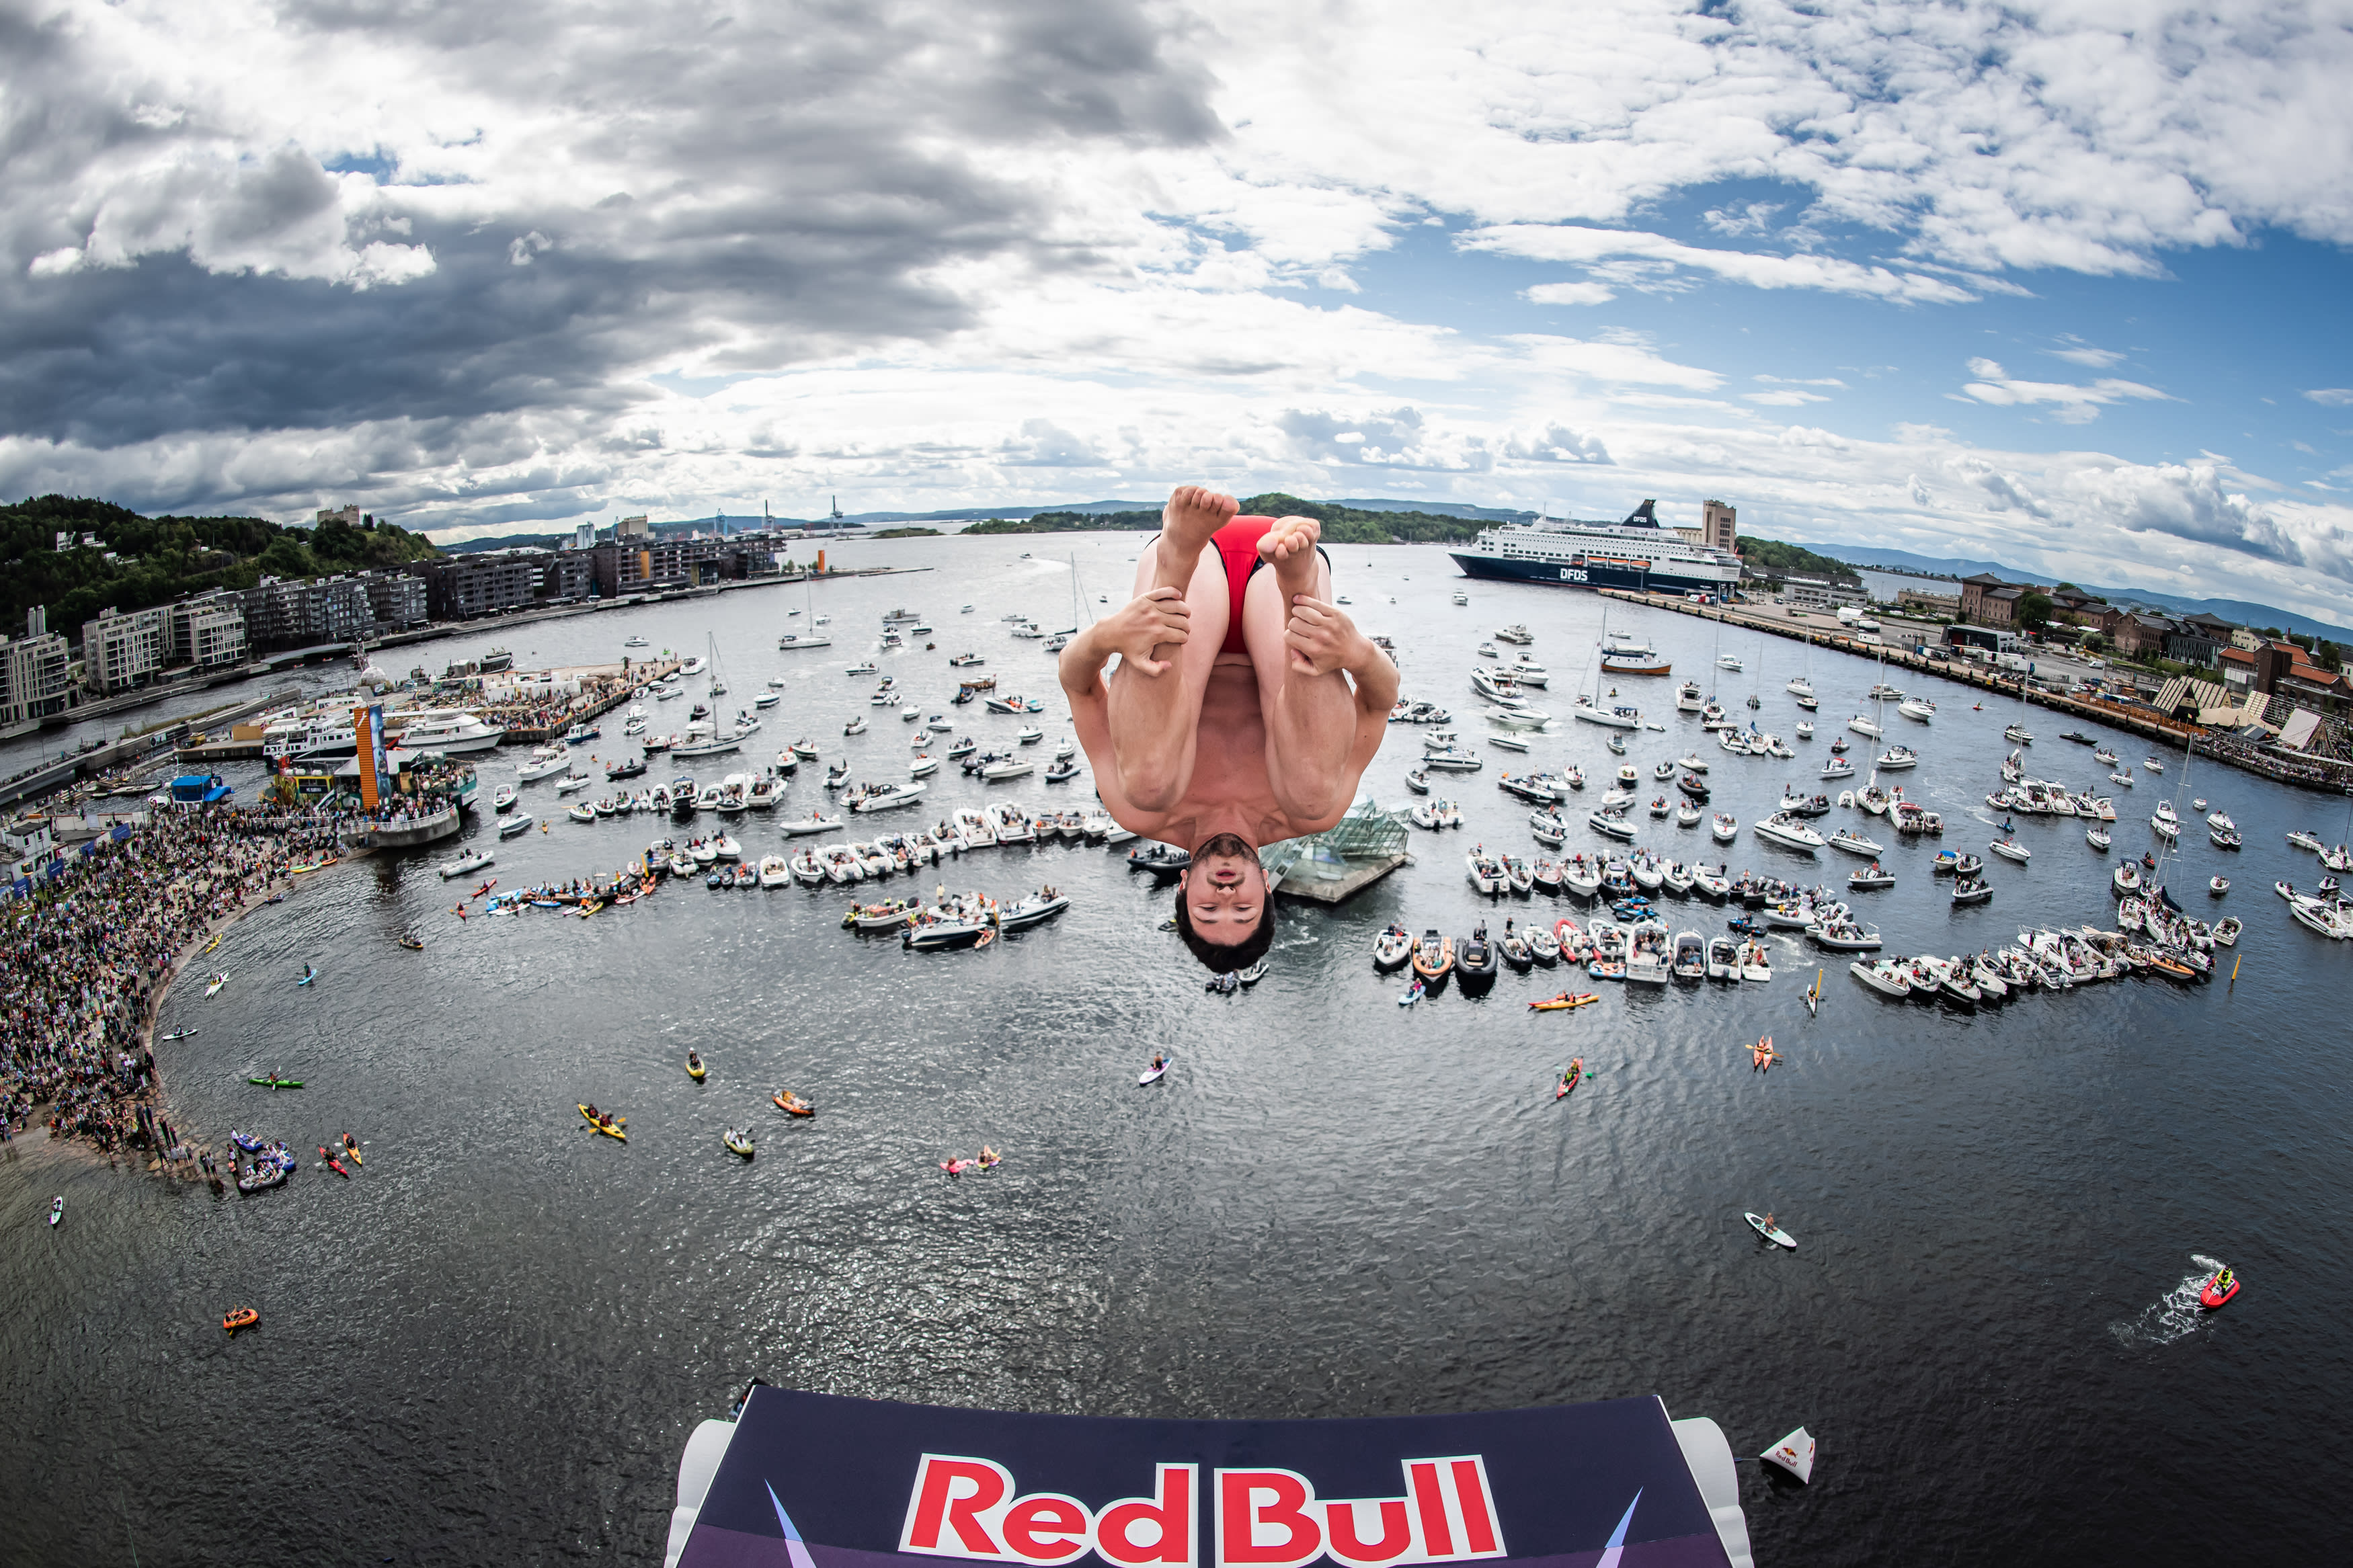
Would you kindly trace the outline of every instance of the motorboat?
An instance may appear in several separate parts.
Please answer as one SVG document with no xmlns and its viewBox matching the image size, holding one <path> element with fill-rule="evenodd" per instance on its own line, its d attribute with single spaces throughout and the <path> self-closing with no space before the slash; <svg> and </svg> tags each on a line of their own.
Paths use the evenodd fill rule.
<svg viewBox="0 0 2353 1568">
<path fill-rule="evenodd" d="M 1883 994 L 1900 999 L 1908 997 L 1912 988 L 1905 969 L 1892 960 L 1859 961 L 1851 963 L 1849 972 L 1869 987 Z"/>
<path fill-rule="evenodd" d="M 1756 836 L 1793 850 L 1811 854 L 1826 847 L 1826 840 L 1800 820 L 1786 813 L 1778 813 L 1753 825 L 1752 831 Z"/>
<path fill-rule="evenodd" d="M 500 823 L 499 835 L 501 838 L 513 837 L 530 830 L 534 825 L 536 819 L 532 812 L 524 811 L 513 814 Z"/>
<path fill-rule="evenodd" d="M 1893 746 L 1877 759 L 1875 765 L 1879 770 L 1898 771 L 1916 767 L 1918 761 L 1917 753 L 1908 747 L 1898 745 Z"/>
<path fill-rule="evenodd" d="M 2031 850 L 2018 843 L 2013 837 L 2004 837 L 1991 841 L 1989 847 L 1994 853 L 2019 863 L 2024 863 L 2031 859 Z"/>
<path fill-rule="evenodd" d="M 1934 702 L 1921 696 L 1915 695 L 1905 698 L 1898 705 L 1897 711 L 1902 715 L 1926 723 L 1935 718 L 1936 709 Z"/>
<path fill-rule="evenodd" d="M 1828 838 L 1829 847 L 1848 853 L 1865 857 L 1875 860 L 1886 852 L 1883 846 L 1851 829 L 1841 829 Z"/>
<path fill-rule="evenodd" d="M 1736 838 L 1739 826 L 1737 820 L 1728 813 L 1718 812 L 1714 815 L 1711 820 L 1712 836 L 1718 843 L 1731 843 Z"/>
<path fill-rule="evenodd" d="M 780 831 L 787 837 L 806 837 L 840 829 L 845 819 L 839 816 L 828 817 L 813 810 L 807 817 L 788 819 L 779 824 Z"/>
<path fill-rule="evenodd" d="M 1858 714 L 1848 721 L 1847 728 L 1852 731 L 1875 739 L 1883 736 L 1882 728 L 1867 715 Z"/>
</svg>

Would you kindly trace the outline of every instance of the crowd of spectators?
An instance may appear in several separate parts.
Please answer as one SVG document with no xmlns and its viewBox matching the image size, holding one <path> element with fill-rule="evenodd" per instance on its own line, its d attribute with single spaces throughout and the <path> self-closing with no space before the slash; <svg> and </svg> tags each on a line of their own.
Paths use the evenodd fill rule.
<svg viewBox="0 0 2353 1568">
<path fill-rule="evenodd" d="M 11 1136 L 41 1116 L 56 1136 L 86 1140 L 103 1152 L 136 1147 L 164 1153 L 178 1140 L 154 1110 L 155 1060 L 146 1037 L 155 991 L 210 931 L 254 902 L 281 891 L 292 865 L 333 856 L 343 818 L 330 813 L 217 806 L 164 811 L 66 854 L 56 874 L 37 878 L 31 893 L 0 906 L 0 1123 Z"/>
</svg>

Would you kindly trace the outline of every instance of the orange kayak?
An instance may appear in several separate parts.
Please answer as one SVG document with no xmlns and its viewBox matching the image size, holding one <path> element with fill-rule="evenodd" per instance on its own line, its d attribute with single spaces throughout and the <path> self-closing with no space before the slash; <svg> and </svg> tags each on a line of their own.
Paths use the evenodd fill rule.
<svg viewBox="0 0 2353 1568">
<path fill-rule="evenodd" d="M 1596 1002 L 1599 999 L 1598 994 L 1564 992 L 1553 998 L 1528 1003 L 1529 1009 L 1538 1011 L 1563 1010 L 1571 1009 Z"/>
</svg>

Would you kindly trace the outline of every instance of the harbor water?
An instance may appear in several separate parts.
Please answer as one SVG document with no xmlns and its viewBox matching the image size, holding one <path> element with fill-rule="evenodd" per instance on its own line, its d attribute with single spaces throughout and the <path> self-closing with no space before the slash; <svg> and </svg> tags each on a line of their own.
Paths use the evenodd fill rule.
<svg viewBox="0 0 2353 1568">
<path fill-rule="evenodd" d="M 1955 910 L 1926 865 L 1939 847 L 1985 855 L 2008 712 L 1928 677 L 1934 722 L 1884 721 L 1922 763 L 1894 782 L 1946 819 L 1944 839 L 1897 844 L 1887 820 L 1831 813 L 1887 845 L 1896 887 L 1852 899 L 1894 952 L 1974 952 L 2041 925 L 2114 924 L 2110 865 L 2147 847 L 2156 800 L 2202 796 L 2236 816 L 2246 849 L 2217 851 L 2193 820 L 2170 885 L 2193 914 L 2247 922 L 2207 986 L 2128 979 L 1971 1012 L 1881 998 L 1791 932 L 1772 937 L 1773 982 L 1637 991 L 1546 968 L 1405 1008 L 1369 960 L 1377 931 L 1586 914 L 1568 899 L 1481 899 L 1462 875 L 1469 846 L 1539 854 L 1498 772 L 1581 765 L 1569 848 L 1604 848 L 1582 820 L 1616 766 L 1600 729 L 1567 721 L 1606 611 L 1591 594 L 1460 580 L 1437 549 L 1333 549 L 1357 624 L 1396 641 L 1407 695 L 1444 704 L 1486 768 L 1435 785 L 1464 805 L 1462 830 L 1414 835 L 1415 861 L 1337 909 L 1286 901 L 1265 981 L 1221 997 L 1161 924 L 1171 893 L 1100 846 L 979 850 L 919 879 L 1009 899 L 1050 882 L 1073 900 L 1061 919 L 979 951 L 921 955 L 841 930 L 842 889 L 710 891 L 695 881 L 591 918 L 454 916 L 453 844 L 337 865 L 237 926 L 213 958 L 229 984 L 172 992 L 157 1051 L 172 1118 L 218 1144 L 232 1127 L 307 1150 L 351 1130 L 366 1160 L 346 1181 L 310 1162 L 280 1191 L 219 1198 L 26 1135 L 0 1150 L 0 1359 L 16 1410 L 0 1438 L 5 1563 L 659 1561 L 682 1441 L 751 1377 L 827 1392 L 1018 1409 L 1226 1416 L 1488 1409 L 1653 1393 L 1753 1452 L 1802 1423 L 1822 1444 L 1811 1487 L 1741 1467 L 1758 1563 L 2189 1562 L 2220 1550 L 2318 1561 L 2343 1534 L 2318 1441 L 2348 1400 L 2345 1000 L 2353 952 L 2295 925 L 2270 884 L 2320 875 L 2286 831 L 2345 839 L 2348 805 L 2172 755 L 2102 730 L 2139 779 L 2127 793 L 2038 710 L 2027 773 L 2116 795 L 2116 849 L 2099 856 L 2074 818 L 2019 818 L 2027 865 L 1988 858 L 1990 905 Z M 1064 627 L 1124 598 L 1140 534 L 871 542 L 839 548 L 847 564 L 931 568 L 551 622 L 417 648 L 431 668 L 505 641 L 524 668 L 718 647 L 728 715 L 786 681 L 741 758 L 655 767 L 633 785 L 758 766 L 804 733 L 864 780 L 904 779 L 912 730 L 843 667 L 870 657 L 959 732 L 1009 750 L 1018 721 L 955 705 L 954 653 L 1047 705 L 1039 763 L 1070 728 L 1049 655 L 1000 617 Z M 1842 882 L 1852 860 L 1798 857 L 1752 837 L 1786 783 L 1807 787 L 1877 673 L 1852 657 L 1613 603 L 1608 626 L 1656 641 L 1675 676 L 1615 684 L 1665 728 L 1626 736 L 1649 800 L 1651 765 L 1704 742 L 1672 694 L 1686 675 L 1785 738 L 1800 716 L 1784 683 L 1803 672 L 1820 693 L 1820 732 L 1787 762 L 1702 751 L 1735 845 L 1635 813 L 1641 845 L 1809 881 Z M 502 889 L 621 868 L 653 837 L 718 830 L 645 816 L 574 823 L 545 780 L 522 791 L 548 830 L 498 841 L 488 798 L 522 752 L 485 755 L 475 823 Z M 1524 757 L 1490 747 L 1467 677 L 1479 642 L 1513 621 L 1532 628 L 1556 721 Z M 858 824 L 903 831 L 986 799 L 1090 807 L 1089 782 L 978 784 L 947 766 L 920 810 Z M 1396 725 L 1364 788 L 1400 809 L 1424 732 Z M 2226 1311 L 2200 1314 L 2195 1284 L 2221 1261 L 2246 1281 Z M 1733 908 L 1666 900 L 1671 927 L 1716 935 Z M 883 653 L 879 617 L 902 605 L 934 629 Z M 820 805 L 822 765 L 803 764 L 776 816 Z M 729 821 L 750 858 L 785 846 L 772 819 Z M 578 1101 L 628 1117 L 626 1145 L 585 1130 Z M 987 1142 L 1006 1163 L 953 1180 L 939 1166 Z M 1742 1221 L 1769 1209 L 1800 1246 L 1767 1248 Z M 1603 998 L 1572 1014 L 1526 1010 L 1566 984 Z M 817 1117 L 790 1122 L 767 1103 L 783 1088 L 814 1099 Z M 776 652 L 822 613 L 832 647 Z M 628 756 L 617 712 L 583 752 Z M 1759 1076 L 1746 1047 L 1768 1034 L 1787 1060 Z M 657 731 L 683 730 L 685 699 L 649 706 Z M 1164 1084 L 1135 1083 L 1155 1047 L 1177 1057 Z M 719 1133 L 750 1123 L 758 1153 L 738 1161 Z M 1573 1055 L 1589 1075 L 1566 1101 L 1551 1087 Z M 242 1304 L 262 1320 L 231 1342 L 219 1318 Z M 259 767 L 222 770 L 250 801 Z"/>
</svg>

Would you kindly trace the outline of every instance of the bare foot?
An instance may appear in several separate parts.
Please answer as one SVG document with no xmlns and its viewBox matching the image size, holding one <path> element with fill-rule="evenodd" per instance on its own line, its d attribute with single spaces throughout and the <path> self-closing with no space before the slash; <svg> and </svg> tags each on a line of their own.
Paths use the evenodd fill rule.
<svg viewBox="0 0 2353 1568">
<path fill-rule="evenodd" d="M 1316 546 L 1320 538 L 1320 524 L 1313 518 L 1293 516 L 1278 519 L 1258 543 L 1259 553 L 1274 568 L 1278 586 L 1287 605 L 1301 595 L 1318 596 L 1320 584 Z"/>
<path fill-rule="evenodd" d="M 1237 499 L 1199 486 L 1182 486 L 1175 489 L 1164 509 L 1162 535 L 1157 551 L 1163 581 L 1180 589 L 1188 585 L 1201 550 L 1208 545 L 1212 536 L 1240 511 Z"/>
</svg>

